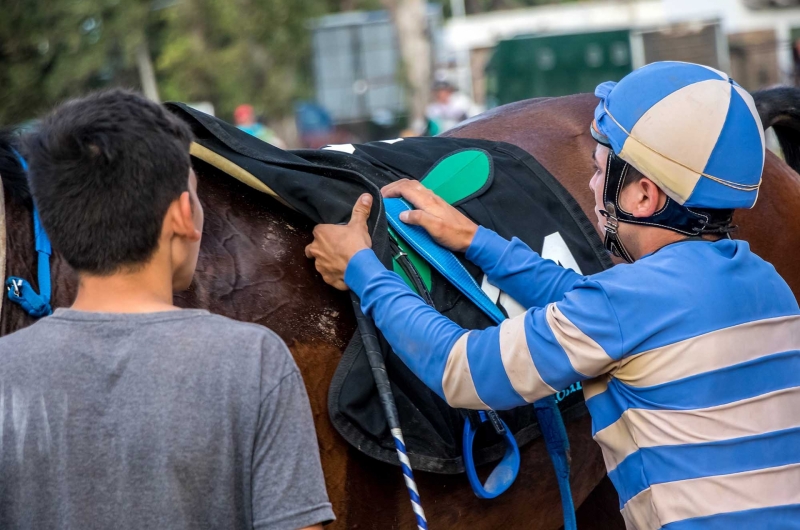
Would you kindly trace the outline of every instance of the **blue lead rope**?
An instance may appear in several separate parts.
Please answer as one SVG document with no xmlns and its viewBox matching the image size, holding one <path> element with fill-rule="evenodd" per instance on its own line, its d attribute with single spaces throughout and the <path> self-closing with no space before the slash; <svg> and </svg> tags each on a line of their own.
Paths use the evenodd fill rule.
<svg viewBox="0 0 800 530">
<path fill-rule="evenodd" d="M 20 305 L 31 317 L 38 318 L 49 315 L 53 312 L 50 304 L 51 292 L 50 259 L 52 252 L 50 241 L 42 224 L 37 210 L 34 205 L 33 216 L 35 239 L 35 249 L 38 255 L 37 274 L 40 293 L 36 292 L 27 280 L 17 277 L 9 277 L 6 283 L 9 300 Z M 17 151 L 13 150 L 23 170 L 27 172 L 28 168 L 27 162 Z"/>
<path fill-rule="evenodd" d="M 507 318 L 484 292 L 456 257 L 449 251 L 436 243 L 427 231 L 420 227 L 403 223 L 399 218 L 400 213 L 414 208 L 402 199 L 383 199 L 389 224 L 411 247 L 421 255 L 438 271 L 498 324 Z M 565 530 L 576 530 L 577 526 L 569 479 L 570 467 L 568 455 L 569 445 L 564 424 L 554 395 L 533 403 L 547 450 L 553 463 L 561 496 Z M 500 470 L 495 477 L 495 470 L 485 485 L 481 484 L 476 474 L 472 453 L 472 444 L 475 428 L 467 417 L 465 424 L 463 456 L 468 477 L 475 493 L 482 498 L 495 497 L 510 487 L 517 475 L 519 468 L 519 452 L 514 437 L 509 435 L 506 439 L 509 446 L 513 443 L 516 453 L 516 467 L 514 470 L 514 450 L 507 450 L 502 462 L 497 466 Z"/>
</svg>

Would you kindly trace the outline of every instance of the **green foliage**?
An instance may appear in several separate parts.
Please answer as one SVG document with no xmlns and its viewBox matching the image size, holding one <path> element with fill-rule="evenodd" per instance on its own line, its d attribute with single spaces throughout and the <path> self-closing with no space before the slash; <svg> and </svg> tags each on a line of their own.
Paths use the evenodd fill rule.
<svg viewBox="0 0 800 530">
<path fill-rule="evenodd" d="M 54 103 L 64 99 L 110 83 L 129 84 L 136 78 L 130 63 L 130 50 L 140 42 L 143 23 L 148 12 L 148 3 L 141 0 L 99 0 L 92 2 L 41 0 L 5 0 L 3 14 L 0 18 L 0 123 L 8 124 L 31 118 Z"/>
<path fill-rule="evenodd" d="M 380 9 L 380 0 L 4 0 L 0 20 L 0 124 L 15 124 L 35 117 L 62 100 L 84 94 L 89 90 L 111 86 L 140 87 L 135 51 L 144 42 L 149 48 L 162 100 L 211 101 L 221 116 L 229 118 L 236 105 L 247 101 L 272 118 L 292 113 L 292 101 L 311 95 L 310 70 L 310 33 L 307 26 L 308 19 L 344 9 Z"/>
</svg>

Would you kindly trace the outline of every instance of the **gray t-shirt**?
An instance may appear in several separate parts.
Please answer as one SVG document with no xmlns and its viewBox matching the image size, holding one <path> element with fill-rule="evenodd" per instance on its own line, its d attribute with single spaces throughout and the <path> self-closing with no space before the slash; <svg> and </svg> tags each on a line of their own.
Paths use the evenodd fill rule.
<svg viewBox="0 0 800 530">
<path fill-rule="evenodd" d="M 102 314 L 60 309 L 32 326 L 0 339 L 0 529 L 171 529 L 254 528 L 294 530 L 334 519 L 321 470 L 318 446 L 305 387 L 295 363 L 281 339 L 263 326 L 238 322 L 197 309 L 145 314 Z"/>
</svg>

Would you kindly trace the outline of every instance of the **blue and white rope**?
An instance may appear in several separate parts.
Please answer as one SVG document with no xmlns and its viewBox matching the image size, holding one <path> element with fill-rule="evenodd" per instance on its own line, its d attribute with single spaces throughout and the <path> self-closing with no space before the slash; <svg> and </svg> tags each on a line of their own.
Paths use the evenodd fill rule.
<svg viewBox="0 0 800 530">
<path fill-rule="evenodd" d="M 427 523 L 417 487 L 409 459 L 406 452 L 402 431 L 399 427 L 390 429 L 394 440 L 397 452 L 413 509 L 417 520 L 417 526 L 418 530 L 428 530 Z"/>
</svg>

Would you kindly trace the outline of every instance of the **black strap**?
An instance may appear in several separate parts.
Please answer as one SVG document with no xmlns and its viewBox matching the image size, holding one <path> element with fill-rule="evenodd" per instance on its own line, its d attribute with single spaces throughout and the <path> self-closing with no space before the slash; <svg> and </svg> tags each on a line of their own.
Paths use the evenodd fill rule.
<svg viewBox="0 0 800 530">
<path fill-rule="evenodd" d="M 703 233 L 710 220 L 710 215 L 704 211 L 688 208 L 668 197 L 664 207 L 649 217 L 636 217 L 624 210 L 619 203 L 620 194 L 625 185 L 625 180 L 631 166 L 609 149 L 603 201 L 607 211 L 610 215 L 609 203 L 613 206 L 613 216 L 620 222 L 661 227 L 689 236 L 699 235 Z"/>
</svg>

